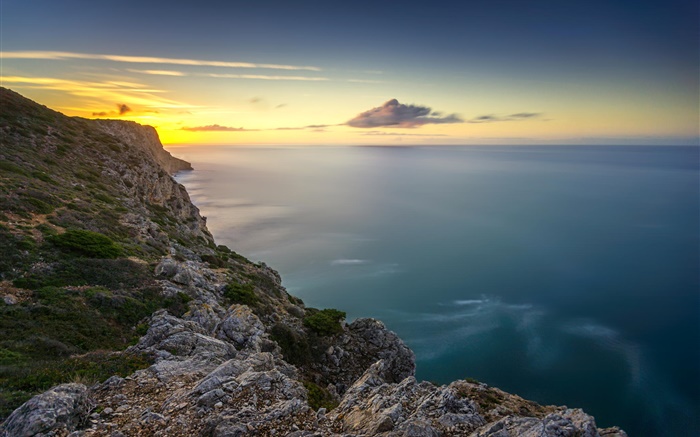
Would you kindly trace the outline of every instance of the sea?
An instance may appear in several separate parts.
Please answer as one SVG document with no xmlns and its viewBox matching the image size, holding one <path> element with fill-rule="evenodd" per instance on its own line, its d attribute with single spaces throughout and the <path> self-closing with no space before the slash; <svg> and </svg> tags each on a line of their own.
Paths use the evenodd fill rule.
<svg viewBox="0 0 700 437">
<path fill-rule="evenodd" d="M 700 436 L 700 155 L 698 147 L 662 146 L 548 146 L 294 147 L 180 146 L 168 148 L 171 153 L 192 163 L 195 170 L 178 174 L 218 242 L 255 261 L 262 261 L 280 272 L 286 289 L 312 307 L 344 309 L 349 320 L 367 316 L 380 319 L 416 352 L 417 378 L 443 384 L 456 379 L 473 378 L 540 403 L 581 408 L 595 416 L 598 427 L 620 426 L 631 436 Z"/>
</svg>

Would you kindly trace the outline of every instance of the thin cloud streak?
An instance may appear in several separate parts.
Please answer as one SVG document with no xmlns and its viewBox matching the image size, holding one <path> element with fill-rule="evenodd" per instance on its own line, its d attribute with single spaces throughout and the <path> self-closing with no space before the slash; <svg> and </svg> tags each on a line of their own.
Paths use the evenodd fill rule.
<svg viewBox="0 0 700 437">
<path fill-rule="evenodd" d="M 34 59 L 57 60 L 77 59 L 98 60 L 103 60 L 126 63 L 167 64 L 178 65 L 201 66 L 207 66 L 229 68 L 253 68 L 266 69 L 289 70 L 321 71 L 320 68 L 313 66 L 299 66 L 276 64 L 260 64 L 244 62 L 215 61 L 175 58 L 169 58 L 102 54 L 94 54 L 67 52 L 47 51 L 15 51 L 13 52 L 0 52 L 0 59 Z"/>
<path fill-rule="evenodd" d="M 116 81 L 98 82 L 79 81 L 42 77 L 7 76 L 2 78 L 4 83 L 13 84 L 26 88 L 62 91 L 75 96 L 106 101 L 127 101 L 134 105 L 152 108 L 174 109 L 195 108 L 198 107 L 155 95 L 165 91 L 147 88 L 142 84 Z"/>
<path fill-rule="evenodd" d="M 296 76 L 282 76 L 260 75 L 238 74 L 219 74 L 213 73 L 211 74 L 198 74 L 198 76 L 217 78 L 240 79 L 268 80 L 279 80 L 302 81 L 328 81 L 329 79 L 325 77 L 318 77 Z"/>
<path fill-rule="evenodd" d="M 425 137 L 448 136 L 444 134 L 426 134 L 404 133 L 399 133 L 379 131 L 370 131 L 366 132 L 363 132 L 359 135 L 368 136 L 404 136 Z"/>
<path fill-rule="evenodd" d="M 235 128 L 236 127 L 223 126 L 216 124 L 211 125 L 192 127 L 182 127 L 181 130 L 193 132 L 243 132 L 260 131 L 257 129 Z"/>
<path fill-rule="evenodd" d="M 491 123 L 495 122 L 516 121 L 537 118 L 541 117 L 542 113 L 526 112 L 522 112 L 504 116 L 488 115 L 484 115 L 472 118 L 468 123 Z"/>
<path fill-rule="evenodd" d="M 310 125 L 298 127 L 283 127 L 264 129 L 249 129 L 241 127 L 238 128 L 234 127 L 224 126 L 216 124 L 211 124 L 213 125 L 190 127 L 184 127 L 180 129 L 195 132 L 246 132 L 273 131 L 290 131 L 307 130 L 307 129 L 318 132 L 327 127 L 338 126 L 340 125 Z"/>
<path fill-rule="evenodd" d="M 145 70 L 131 69 L 127 69 L 127 71 L 134 73 L 146 74 L 151 75 L 172 76 L 176 76 L 180 77 L 182 76 L 186 76 L 187 74 L 183 72 L 171 70 Z"/>
<path fill-rule="evenodd" d="M 296 76 L 264 75 L 238 74 L 212 73 L 189 73 L 173 70 L 149 70 L 127 69 L 129 72 L 141 74 L 166 76 L 187 77 L 208 77 L 213 78 L 236 79 L 265 80 L 279 80 L 302 81 L 327 81 L 331 79 L 324 77 Z"/>
</svg>

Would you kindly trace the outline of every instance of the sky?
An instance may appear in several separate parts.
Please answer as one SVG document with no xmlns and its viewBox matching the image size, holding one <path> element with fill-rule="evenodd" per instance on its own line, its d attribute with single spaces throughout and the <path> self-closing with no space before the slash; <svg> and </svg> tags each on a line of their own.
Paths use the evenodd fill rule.
<svg viewBox="0 0 700 437">
<path fill-rule="evenodd" d="M 433 2 L 417 1 L 166 1 L 0 0 L 0 83 L 65 115 L 131 120 L 156 127 L 164 144 L 294 145 L 399 144 L 622 144 L 699 145 L 699 8 L 697 0 L 631 1 L 470 0 Z"/>
</svg>

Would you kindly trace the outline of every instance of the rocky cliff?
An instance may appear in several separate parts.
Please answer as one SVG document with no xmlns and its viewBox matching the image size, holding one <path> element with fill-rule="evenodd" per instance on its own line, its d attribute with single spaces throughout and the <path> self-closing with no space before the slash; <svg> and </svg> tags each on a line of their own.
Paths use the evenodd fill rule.
<svg viewBox="0 0 700 437">
<path fill-rule="evenodd" d="M 619 429 L 597 429 L 594 419 L 580 410 L 538 404 L 474 381 L 457 381 L 441 387 L 414 379 L 414 353 L 379 321 L 365 318 L 346 324 L 342 311 L 310 309 L 283 288 L 278 274 L 265 265 L 253 263 L 214 241 L 196 207 L 170 173 L 191 167 L 164 151 L 154 129 L 123 121 L 94 121 L 65 117 L 2 88 L 0 98 L 0 194 L 0 245 L 3 251 L 0 267 L 0 403 L 8 414 L 0 428 L 1 436 L 62 435 L 81 436 L 188 435 L 323 436 L 346 435 L 419 436 L 625 436 Z"/>
</svg>

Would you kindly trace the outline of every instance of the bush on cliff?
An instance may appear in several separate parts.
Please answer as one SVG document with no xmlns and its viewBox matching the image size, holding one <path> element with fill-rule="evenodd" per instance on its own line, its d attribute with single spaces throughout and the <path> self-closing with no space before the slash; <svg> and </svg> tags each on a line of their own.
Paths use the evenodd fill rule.
<svg viewBox="0 0 700 437">
<path fill-rule="evenodd" d="M 258 297 L 255 295 L 253 283 L 244 283 L 232 282 L 227 285 L 224 290 L 224 297 L 228 299 L 233 303 L 244 304 L 244 305 L 253 306 L 258 302 Z"/>
<path fill-rule="evenodd" d="M 84 230 L 68 230 L 65 233 L 51 237 L 50 241 L 62 250 L 91 258 L 116 258 L 122 255 L 122 248 L 108 237 L 100 233 Z"/>
<path fill-rule="evenodd" d="M 272 339 L 280 346 L 284 359 L 288 362 L 297 366 L 307 366 L 312 360 L 311 349 L 306 335 L 300 335 L 300 334 L 284 324 L 278 323 L 272 327 L 270 334 Z"/>
<path fill-rule="evenodd" d="M 328 336 L 342 333 L 343 329 L 341 322 L 346 318 L 346 313 L 336 309 L 331 309 L 317 310 L 310 308 L 303 320 L 303 325 L 320 336 Z"/>
<path fill-rule="evenodd" d="M 338 403 L 328 391 L 315 383 L 308 381 L 304 381 L 303 384 L 307 391 L 308 395 L 307 401 L 310 407 L 317 411 L 320 408 L 325 408 L 328 412 L 338 406 Z"/>
</svg>

